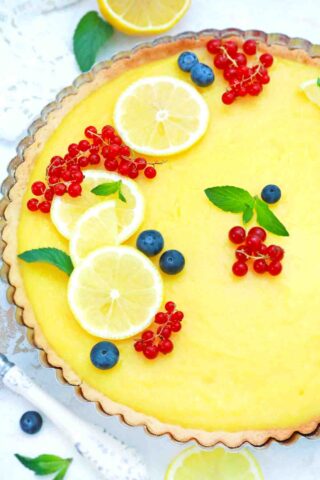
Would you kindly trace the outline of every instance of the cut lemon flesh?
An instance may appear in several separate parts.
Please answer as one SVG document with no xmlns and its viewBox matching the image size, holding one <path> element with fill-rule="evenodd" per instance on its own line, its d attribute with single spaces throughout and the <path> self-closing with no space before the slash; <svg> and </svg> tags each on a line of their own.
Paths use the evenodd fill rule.
<svg viewBox="0 0 320 480">
<path fill-rule="evenodd" d="M 52 221 L 60 233 L 65 237 L 70 239 L 75 228 L 76 223 L 86 210 L 95 205 L 104 202 L 108 199 L 115 199 L 116 204 L 115 208 L 118 221 L 118 226 L 121 233 L 121 241 L 123 241 L 131 236 L 137 229 L 143 220 L 144 212 L 144 199 L 135 182 L 120 176 L 116 174 L 98 170 L 88 170 L 84 172 L 85 178 L 82 184 L 82 193 L 80 197 L 73 198 L 68 195 L 54 198 L 51 209 L 51 217 Z M 90 191 L 99 184 L 122 180 L 122 187 L 121 191 L 126 199 L 126 202 L 121 201 L 116 194 L 109 196 L 97 196 Z"/>
<path fill-rule="evenodd" d="M 98 0 L 99 7 L 102 14 L 107 20 L 119 30 L 129 34 L 151 34 L 163 32 L 169 29 L 178 22 L 180 18 L 184 15 L 190 4 L 190 0 L 102 0 Z"/>
<path fill-rule="evenodd" d="M 209 451 L 199 449 L 198 447 L 191 447 L 180 453 L 169 467 L 166 475 L 165 480 L 250 480 L 263 480 L 263 475 L 257 461 L 250 451 L 246 449 L 236 452 L 228 451 L 222 448 L 218 448 Z"/>
<path fill-rule="evenodd" d="M 312 79 L 301 84 L 300 87 L 310 101 L 320 107 L 320 83 L 319 79 Z"/>
<path fill-rule="evenodd" d="M 118 223 L 116 212 L 116 202 L 112 200 L 101 203 L 90 208 L 80 217 L 75 226 L 70 242 L 70 253 L 73 263 L 77 264 L 85 258 L 91 252 L 105 246 L 113 246 L 121 243 L 119 234 Z"/>
<path fill-rule="evenodd" d="M 209 111 L 206 102 L 194 87 L 185 82 L 172 77 L 162 76 L 158 77 L 150 77 L 139 80 L 127 88 L 118 99 L 114 113 L 114 119 L 117 130 L 126 144 L 139 153 L 156 156 L 172 155 L 185 150 L 189 148 L 203 136 L 207 128 L 209 119 Z"/>
<path fill-rule="evenodd" d="M 135 249 L 124 246 L 106 247 L 97 250 L 88 255 L 74 270 L 70 278 L 68 290 L 68 298 L 70 307 L 75 317 L 84 329 L 93 335 L 103 338 L 114 339 L 122 339 L 133 336 L 146 328 L 152 321 L 162 302 L 162 280 L 157 270 L 149 259 Z"/>
</svg>

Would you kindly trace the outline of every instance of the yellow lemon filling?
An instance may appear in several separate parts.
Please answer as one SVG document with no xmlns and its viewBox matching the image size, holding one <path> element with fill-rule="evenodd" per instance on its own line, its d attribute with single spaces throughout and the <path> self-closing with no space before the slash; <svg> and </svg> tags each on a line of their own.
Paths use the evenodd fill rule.
<svg viewBox="0 0 320 480">
<path fill-rule="evenodd" d="M 205 136 L 189 150 L 168 158 L 166 163 L 158 167 L 158 175 L 155 180 L 137 179 L 146 203 L 145 217 L 139 231 L 151 228 L 159 230 L 165 238 L 165 249 L 176 248 L 186 257 L 186 267 L 179 276 L 170 277 L 163 274 L 165 300 L 173 300 L 185 314 L 182 331 L 175 338 L 175 352 L 151 362 L 135 352 L 132 339 L 117 342 L 121 358 L 116 367 L 106 373 L 95 368 L 89 361 L 90 349 L 99 340 L 82 329 L 71 313 L 67 299 L 68 277 L 50 265 L 21 263 L 21 271 L 27 295 L 44 335 L 52 348 L 84 382 L 116 401 L 165 422 L 198 429 L 232 431 L 296 426 L 319 416 L 320 374 L 320 310 L 319 279 L 320 251 L 320 220 L 318 210 L 320 202 L 320 109 L 309 101 L 299 87 L 302 82 L 320 76 L 317 68 L 278 58 L 271 70 L 271 82 L 259 97 L 241 99 L 229 107 L 222 104 L 221 97 L 226 85 L 219 72 L 213 85 L 200 91 L 210 110 L 210 122 Z M 268 234 L 268 241 L 282 246 L 286 253 L 282 275 L 275 278 L 250 273 L 243 279 L 234 278 L 230 269 L 234 260 L 234 248 L 227 239 L 228 229 L 240 223 L 240 216 L 219 211 L 206 199 L 204 188 L 219 185 L 236 185 L 256 194 L 269 183 L 278 184 L 282 190 L 282 199 L 273 209 L 291 234 L 289 238 L 281 238 Z M 89 125 L 102 126 L 111 122 L 116 99 L 133 82 L 147 76 L 170 75 L 190 83 L 189 76 L 177 70 L 177 57 L 173 56 L 135 69 L 104 85 L 74 108 L 64 119 L 44 147 L 31 174 L 30 183 L 42 178 L 50 157 L 65 152 L 69 143 L 82 138 L 84 128 Z M 68 251 L 68 241 L 58 233 L 49 216 L 28 212 L 24 201 L 19 226 L 19 252 L 42 246 L 53 246 Z M 212 58 L 201 49 L 199 56 L 210 65 Z M 136 235 L 127 244 L 134 246 Z M 158 258 L 151 260 L 158 269 Z"/>
</svg>

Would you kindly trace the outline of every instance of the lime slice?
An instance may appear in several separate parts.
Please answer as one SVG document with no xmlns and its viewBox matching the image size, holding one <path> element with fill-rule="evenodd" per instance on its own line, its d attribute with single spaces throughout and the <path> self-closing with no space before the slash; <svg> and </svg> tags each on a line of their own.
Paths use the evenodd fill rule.
<svg viewBox="0 0 320 480">
<path fill-rule="evenodd" d="M 125 90 L 119 98 L 115 108 L 114 117 L 116 128 L 126 144 L 139 153 L 155 156 L 165 156 L 175 154 L 189 148 L 203 136 L 207 128 L 209 119 L 209 111 L 206 102 L 194 87 L 185 82 L 172 77 L 161 76 L 144 78 L 134 83 Z"/>
<path fill-rule="evenodd" d="M 237 452 L 228 451 L 222 448 L 216 448 L 213 450 L 203 450 L 197 447 L 192 447 L 185 450 L 178 455 L 169 467 L 164 480 L 263 480 L 263 475 L 258 463 L 253 455 L 247 448 Z"/>
<path fill-rule="evenodd" d="M 105 247 L 97 250 L 88 255 L 74 270 L 70 278 L 68 290 L 69 305 L 75 317 L 84 329 L 93 335 L 104 338 L 113 339 L 121 339 L 133 336 L 146 328 L 152 321 L 161 304 L 163 287 L 162 280 L 157 270 L 148 258 L 132 247 L 119 246 L 117 247 Z"/>
</svg>

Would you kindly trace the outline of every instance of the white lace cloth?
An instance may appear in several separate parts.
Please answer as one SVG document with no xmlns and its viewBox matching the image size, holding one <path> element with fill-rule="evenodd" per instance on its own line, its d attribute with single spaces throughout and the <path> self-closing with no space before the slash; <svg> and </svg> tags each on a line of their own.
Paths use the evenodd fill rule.
<svg viewBox="0 0 320 480">
<path fill-rule="evenodd" d="M 0 139 L 15 140 L 32 120 L 35 112 L 39 111 L 49 100 L 53 99 L 58 90 L 69 83 L 76 74 L 77 69 L 72 51 L 72 33 L 70 29 L 70 16 L 75 13 L 65 7 L 79 0 L 0 0 L 0 52 L 2 69 L 0 77 Z M 55 14 L 50 26 L 46 16 L 54 16 L 49 13 L 55 10 L 61 10 Z"/>
</svg>

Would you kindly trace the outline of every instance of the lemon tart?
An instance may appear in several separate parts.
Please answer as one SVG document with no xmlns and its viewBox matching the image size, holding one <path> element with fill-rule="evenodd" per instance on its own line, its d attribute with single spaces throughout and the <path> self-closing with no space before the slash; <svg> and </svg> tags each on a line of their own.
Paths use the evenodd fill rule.
<svg viewBox="0 0 320 480">
<path fill-rule="evenodd" d="M 178 276 L 162 275 L 166 297 L 174 300 L 184 312 L 183 329 L 176 338 L 174 352 L 150 362 L 134 350 L 132 339 L 116 341 L 121 359 L 115 368 L 107 372 L 96 369 L 88 360 L 97 337 L 89 333 L 76 321 L 68 303 L 66 274 L 49 265 L 24 263 L 16 257 L 18 253 L 32 249 L 51 246 L 69 252 L 69 242 L 55 227 L 49 216 L 31 212 L 26 207 L 32 182 L 44 176 L 49 158 L 66 151 L 71 142 L 82 137 L 86 125 L 102 126 L 112 122 L 117 98 L 135 82 L 150 77 L 168 76 L 193 85 L 190 78 L 177 67 L 177 57 L 184 50 L 193 50 L 204 64 L 212 65 L 212 57 L 205 49 L 209 32 L 204 35 L 184 36 L 140 48 L 110 63 L 104 64 L 76 82 L 75 86 L 62 94 L 32 129 L 32 136 L 25 141 L 20 165 L 16 169 L 5 212 L 4 243 L 4 260 L 9 267 L 9 280 L 14 289 L 14 302 L 22 311 L 23 323 L 34 330 L 34 343 L 45 351 L 50 365 L 62 369 L 64 378 L 71 384 L 77 385 L 86 399 L 97 402 L 107 414 L 119 414 L 129 425 L 143 425 L 154 434 L 168 433 L 180 442 L 195 439 L 203 445 L 213 445 L 220 441 L 229 446 L 238 446 L 245 441 L 261 446 L 271 438 L 286 440 L 296 431 L 307 435 L 317 429 L 320 413 L 318 402 L 320 354 L 318 275 L 320 230 L 318 214 L 320 171 L 320 110 L 302 92 L 299 85 L 320 75 L 320 61 L 301 50 L 259 42 L 259 51 L 273 54 L 275 60 L 270 74 L 271 80 L 262 95 L 243 98 L 229 106 L 220 101 L 226 82 L 217 71 L 214 83 L 204 89 L 197 89 L 208 107 L 209 117 L 207 129 L 189 149 L 165 157 L 153 182 L 143 178 L 136 180 L 145 202 L 145 215 L 137 233 L 125 242 L 126 248 L 135 246 L 138 233 L 149 228 L 161 231 L 168 249 L 179 248 L 187 259 L 185 269 Z M 214 208 L 203 192 L 214 185 L 237 185 L 257 195 L 269 183 L 281 184 L 282 198 L 276 208 L 277 215 L 285 222 L 290 236 L 278 237 L 269 233 L 271 243 L 280 243 L 286 253 L 284 269 L 278 277 L 260 276 L 250 271 L 245 279 L 234 276 L 229 268 L 233 253 L 226 234 L 240 219 Z M 158 260 L 155 256 L 148 262 L 158 270 Z M 238 36 L 233 38 L 241 46 L 243 39 Z"/>
</svg>

